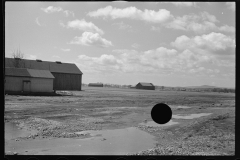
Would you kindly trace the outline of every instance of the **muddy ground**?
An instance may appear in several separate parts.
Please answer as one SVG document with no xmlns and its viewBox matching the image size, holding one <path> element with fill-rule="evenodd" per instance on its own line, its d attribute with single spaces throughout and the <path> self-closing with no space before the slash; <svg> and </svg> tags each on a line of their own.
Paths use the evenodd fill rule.
<svg viewBox="0 0 240 160">
<path fill-rule="evenodd" d="M 135 127 L 154 136 L 155 143 L 153 147 L 142 149 L 141 147 L 134 153 L 130 152 L 125 154 L 132 155 L 235 155 L 235 94 L 229 93 L 203 92 L 169 91 L 155 91 L 128 89 L 84 87 L 83 91 L 61 92 L 62 96 L 53 97 L 45 96 L 27 96 L 5 95 L 5 112 L 4 116 L 5 124 L 10 123 L 15 123 L 19 129 L 29 131 L 30 134 L 26 135 L 17 136 L 13 138 L 5 138 L 5 154 L 40 154 L 36 148 L 34 151 L 34 145 L 29 149 L 17 148 L 18 144 L 31 144 L 29 142 L 38 140 L 38 142 L 46 140 L 57 139 L 84 139 L 93 136 L 88 133 L 78 133 L 82 131 L 97 130 L 107 130 L 122 129 L 131 127 Z M 203 113 L 213 113 L 209 115 L 191 119 L 177 118 L 171 119 L 178 124 L 166 126 L 152 126 L 144 125 L 144 123 L 151 122 L 151 108 L 158 103 L 167 103 L 172 109 L 173 115 L 185 115 Z M 41 154 L 57 154 L 57 151 L 51 150 L 47 152 L 42 152 Z M 5 127 L 5 137 L 9 134 Z M 101 139 L 102 142 L 107 139 L 106 137 Z M 77 150 L 72 154 L 79 153 Z"/>
</svg>

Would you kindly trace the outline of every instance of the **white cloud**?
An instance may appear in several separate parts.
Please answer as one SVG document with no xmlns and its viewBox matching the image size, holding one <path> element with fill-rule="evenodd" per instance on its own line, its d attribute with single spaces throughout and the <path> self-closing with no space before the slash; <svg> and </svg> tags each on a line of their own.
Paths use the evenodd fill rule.
<svg viewBox="0 0 240 160">
<path fill-rule="evenodd" d="M 63 12 L 67 18 L 70 14 L 73 18 L 74 16 L 74 12 L 67 10 L 63 11 Z"/>
<path fill-rule="evenodd" d="M 196 50 L 201 49 L 207 50 L 210 51 L 226 50 L 228 48 L 235 48 L 235 39 L 232 38 L 221 33 L 217 33 L 213 32 L 212 33 L 200 36 L 196 36 L 192 38 L 190 38 L 184 35 L 177 37 L 175 41 L 171 43 L 171 45 L 181 50 L 188 49 L 196 51 Z"/>
<path fill-rule="evenodd" d="M 219 66 L 223 67 L 228 68 L 228 70 L 233 68 L 234 62 L 230 61 L 222 60 L 217 59 L 216 57 L 207 53 L 201 52 L 200 53 L 196 52 L 186 49 L 182 51 L 178 51 L 174 49 L 170 49 L 163 47 L 158 48 L 141 52 L 135 50 L 119 49 L 112 50 L 114 53 L 114 55 L 111 54 L 107 55 L 105 54 L 98 57 L 90 57 L 86 55 L 78 55 L 78 63 L 83 67 L 85 72 L 104 73 L 116 73 L 120 72 L 129 73 L 142 73 L 146 74 L 150 73 L 166 75 L 173 74 L 185 74 L 194 75 L 207 76 L 211 75 L 218 76 L 223 73 Z M 210 68 L 207 67 L 210 66 Z"/>
<path fill-rule="evenodd" d="M 59 12 L 63 10 L 61 7 L 56 7 L 50 6 L 46 8 L 42 8 L 40 9 L 47 13 L 50 13 Z"/>
<path fill-rule="evenodd" d="M 175 5 L 179 7 L 192 7 L 192 6 L 196 7 L 196 5 L 197 7 L 196 2 L 161 2 L 164 3 L 170 3 Z"/>
<path fill-rule="evenodd" d="M 88 13 L 87 15 L 91 17 L 102 17 L 106 18 L 110 17 L 113 19 L 121 18 L 125 18 L 141 20 L 149 22 L 160 23 L 164 22 L 172 18 L 172 16 L 168 10 L 164 9 L 159 9 L 159 11 L 149 10 L 145 9 L 144 11 L 140 10 L 135 7 L 129 7 L 122 9 L 114 8 L 111 6 L 106 6 L 108 7 L 98 9 L 97 11 L 93 11 Z"/>
<path fill-rule="evenodd" d="M 39 20 L 39 18 L 38 16 L 35 20 L 35 23 L 36 21 L 37 25 L 42 26 L 47 26 L 45 24 L 41 24 Z"/>
<path fill-rule="evenodd" d="M 60 49 L 65 52 L 69 52 L 71 49 L 62 49 L 64 48 Z"/>
<path fill-rule="evenodd" d="M 50 6 L 46 8 L 42 8 L 40 9 L 47 13 L 61 12 L 64 13 L 64 14 L 67 18 L 70 14 L 73 18 L 74 16 L 74 12 L 73 11 L 65 10 L 64 10 L 60 7 L 56 7 Z"/>
<path fill-rule="evenodd" d="M 119 29 L 129 29 L 133 27 L 129 25 L 122 22 L 118 22 L 120 23 L 114 23 L 111 25 L 115 25 L 119 27 Z"/>
<path fill-rule="evenodd" d="M 228 8 L 235 12 L 235 7 L 236 9 L 235 5 L 235 2 L 226 2 L 227 8 Z"/>
<path fill-rule="evenodd" d="M 84 32 L 81 37 L 75 37 L 73 41 L 70 42 L 70 44 L 77 44 L 89 46 L 93 46 L 108 47 L 112 46 L 112 42 L 107 40 L 103 38 L 97 33 L 93 34 L 95 33 L 89 32 Z"/>
<path fill-rule="evenodd" d="M 77 20 L 70 21 L 66 24 L 68 25 L 64 25 L 61 21 L 60 24 L 60 25 L 65 27 L 70 28 L 78 29 L 84 31 L 92 32 L 96 32 L 100 34 L 104 34 L 105 33 L 94 24 L 91 22 L 86 22 L 85 19 L 80 20 L 76 19 Z"/>
<path fill-rule="evenodd" d="M 235 27 L 230 26 L 226 25 L 218 27 L 215 23 L 217 23 L 220 21 L 213 15 L 212 15 L 207 12 L 202 12 L 198 15 L 194 14 L 186 15 L 179 17 L 174 18 L 171 22 L 163 24 L 166 28 L 170 28 L 180 30 L 189 31 L 193 31 L 200 34 L 205 33 L 211 31 L 219 31 L 230 32 L 234 33 L 235 31 Z"/>
</svg>

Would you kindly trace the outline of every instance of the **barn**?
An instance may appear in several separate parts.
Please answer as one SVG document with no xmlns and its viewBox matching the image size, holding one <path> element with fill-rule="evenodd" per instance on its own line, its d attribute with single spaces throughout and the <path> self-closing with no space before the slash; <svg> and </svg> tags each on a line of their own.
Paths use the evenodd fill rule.
<svg viewBox="0 0 240 160">
<path fill-rule="evenodd" d="M 103 87 L 103 84 L 101 83 L 89 83 L 88 86 L 91 87 Z"/>
<path fill-rule="evenodd" d="M 73 63 L 63 63 L 59 61 L 54 62 L 38 60 L 31 60 L 11 58 L 5 58 L 5 67 L 21 68 L 25 68 L 39 70 L 49 70 L 54 77 L 55 77 L 53 81 L 53 90 L 81 90 L 82 78 L 82 74 L 83 74 L 77 66 Z"/>
<path fill-rule="evenodd" d="M 53 89 L 53 83 L 54 77 L 49 70 L 39 70 L 23 68 L 5 68 L 5 93 L 14 92 L 54 92 Z"/>
<path fill-rule="evenodd" d="M 151 83 L 140 82 L 136 85 L 136 89 L 142 89 L 151 90 L 155 90 L 155 86 Z"/>
</svg>

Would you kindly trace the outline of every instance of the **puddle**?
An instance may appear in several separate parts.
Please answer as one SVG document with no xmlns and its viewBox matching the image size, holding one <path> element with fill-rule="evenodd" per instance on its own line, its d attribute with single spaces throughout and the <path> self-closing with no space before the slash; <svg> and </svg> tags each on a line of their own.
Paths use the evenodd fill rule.
<svg viewBox="0 0 240 160">
<path fill-rule="evenodd" d="M 172 115 L 172 118 L 179 119 L 190 119 L 199 118 L 199 117 L 211 115 L 213 113 L 200 113 L 196 114 L 192 114 L 184 116 L 182 115 Z"/>
<path fill-rule="evenodd" d="M 138 125 L 142 125 L 154 127 L 163 127 L 177 124 L 180 122 L 175 122 L 171 120 L 167 123 L 165 124 L 159 124 L 153 121 L 149 121 L 145 123 L 143 122 Z"/>
<path fill-rule="evenodd" d="M 170 106 L 173 108 L 183 108 L 183 109 L 187 108 L 191 108 L 193 107 L 185 106 Z"/>
<path fill-rule="evenodd" d="M 48 155 L 52 154 L 56 155 L 124 155 L 130 153 L 134 153 L 154 147 L 156 142 L 153 136 L 146 132 L 142 131 L 139 129 L 134 127 L 130 127 L 130 128 L 110 130 L 91 131 L 77 132 L 80 134 L 82 133 L 89 134 L 94 137 L 82 139 L 61 138 L 48 140 L 46 139 L 42 140 L 20 141 L 17 142 L 13 141 L 9 141 L 5 146 L 5 151 L 15 151 L 21 154 L 29 154 Z M 29 151 L 26 153 L 25 151 Z"/>
<path fill-rule="evenodd" d="M 26 137 L 32 134 L 34 134 L 37 132 L 35 131 L 31 131 L 24 129 L 19 129 L 16 125 L 15 123 L 8 122 L 6 123 L 5 124 L 5 140 L 15 139 L 19 137 Z"/>
</svg>

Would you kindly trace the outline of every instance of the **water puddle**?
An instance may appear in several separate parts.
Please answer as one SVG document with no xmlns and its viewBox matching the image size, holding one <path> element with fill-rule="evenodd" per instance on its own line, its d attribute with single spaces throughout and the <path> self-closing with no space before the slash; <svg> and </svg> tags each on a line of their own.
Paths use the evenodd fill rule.
<svg viewBox="0 0 240 160">
<path fill-rule="evenodd" d="M 149 121 L 145 123 L 145 122 L 140 123 L 139 125 L 149 126 L 154 127 L 162 127 L 174 125 L 179 123 L 180 122 L 175 122 L 171 120 L 167 123 L 165 124 L 159 124 L 153 121 Z"/>
<path fill-rule="evenodd" d="M 171 108 L 181 108 L 185 109 L 187 108 L 191 108 L 193 107 L 185 106 L 171 106 Z"/>
<path fill-rule="evenodd" d="M 184 115 L 172 115 L 172 118 L 179 119 L 190 119 L 199 118 L 199 117 L 211 115 L 213 113 L 200 113 L 196 114 L 192 114 L 183 116 Z"/>
<path fill-rule="evenodd" d="M 20 129 L 17 127 L 15 123 L 8 122 L 6 123 L 5 124 L 5 140 L 9 140 L 18 138 L 19 137 L 26 137 L 28 136 L 36 133 L 36 131 L 31 131 L 24 129 Z"/>
<path fill-rule="evenodd" d="M 52 154 L 63 155 L 124 155 L 128 153 L 134 153 L 154 147 L 156 142 L 153 136 L 139 129 L 134 127 L 130 127 L 130 128 L 110 130 L 91 131 L 77 132 L 79 134 L 89 134 L 94 137 L 82 139 L 59 138 L 55 139 L 44 139 L 42 140 L 36 139 L 28 141 L 19 141 L 17 142 L 13 141 L 9 141 L 5 146 L 5 150 L 8 151 L 8 150 L 15 151 L 21 154 L 29 154 L 48 155 Z M 27 153 L 25 152 L 27 149 Z"/>
</svg>

